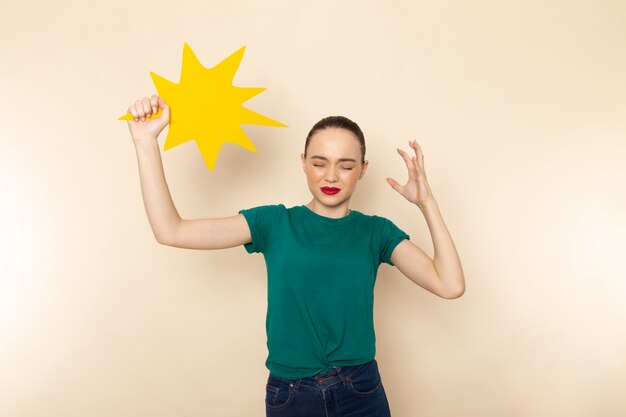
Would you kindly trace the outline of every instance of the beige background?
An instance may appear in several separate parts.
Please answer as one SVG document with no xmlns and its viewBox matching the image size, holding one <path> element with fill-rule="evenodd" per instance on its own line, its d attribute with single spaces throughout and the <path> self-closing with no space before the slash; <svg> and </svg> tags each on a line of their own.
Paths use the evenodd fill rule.
<svg viewBox="0 0 626 417">
<path fill-rule="evenodd" d="M 136 157 L 125 122 L 116 121 L 134 99 L 155 93 L 149 71 L 178 82 L 184 41 L 189 42 L 203 64 L 211 67 L 242 46 L 247 48 L 234 85 L 268 88 L 245 106 L 290 125 L 286 128 L 244 126 L 259 152 L 225 144 L 213 172 L 208 171 L 193 141 L 163 153 L 166 176 L 178 211 L 185 218 L 228 216 L 243 208 L 272 203 L 305 204 L 310 197 L 299 162 L 305 135 L 314 122 L 329 114 L 343 114 L 357 121 L 366 133 L 370 169 L 357 189 L 351 208 L 389 217 L 432 256 L 432 243 L 422 213 L 389 187 L 384 177 L 406 178 L 406 170 L 395 150 L 414 138 L 423 146 L 427 176 L 463 262 L 468 290 L 461 299 L 443 300 L 421 288 L 387 265 L 380 268 L 376 289 L 377 358 L 394 417 L 448 417 L 614 417 L 626 415 L 626 277 L 622 251 L 626 244 L 626 4 L 622 1 L 441 1 L 435 2 L 309 1 L 11 2 L 2 0 L 0 16 L 0 142 L 0 414 L 4 416 L 264 416 L 266 278 L 262 255 L 247 255 L 242 247 L 217 252 L 184 250 L 159 245 L 152 236 L 141 198 Z"/>
</svg>

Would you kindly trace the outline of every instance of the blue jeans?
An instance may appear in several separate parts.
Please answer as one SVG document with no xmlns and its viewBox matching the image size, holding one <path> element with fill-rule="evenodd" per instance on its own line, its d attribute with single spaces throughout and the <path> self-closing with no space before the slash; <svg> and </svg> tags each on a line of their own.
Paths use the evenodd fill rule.
<svg viewBox="0 0 626 417">
<path fill-rule="evenodd" d="M 390 409 L 378 369 L 378 365 L 375 359 L 365 364 L 354 366 L 336 366 L 328 372 L 310 377 L 293 380 L 277 377 L 270 372 L 267 380 L 265 401 L 266 407 L 266 417 L 390 417 Z"/>
</svg>

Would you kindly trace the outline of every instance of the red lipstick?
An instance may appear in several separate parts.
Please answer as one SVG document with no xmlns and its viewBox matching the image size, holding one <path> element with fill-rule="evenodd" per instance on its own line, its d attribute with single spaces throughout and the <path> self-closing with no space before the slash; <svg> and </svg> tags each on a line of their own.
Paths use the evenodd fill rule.
<svg viewBox="0 0 626 417">
<path fill-rule="evenodd" d="M 321 190 L 324 194 L 331 195 L 337 194 L 340 190 L 339 188 L 333 187 L 321 187 Z"/>
</svg>

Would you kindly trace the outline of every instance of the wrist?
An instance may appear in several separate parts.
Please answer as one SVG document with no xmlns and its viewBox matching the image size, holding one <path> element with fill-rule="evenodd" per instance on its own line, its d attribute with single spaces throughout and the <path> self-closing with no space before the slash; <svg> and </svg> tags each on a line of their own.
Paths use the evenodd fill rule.
<svg viewBox="0 0 626 417">
<path fill-rule="evenodd" d="M 436 200 L 432 197 L 428 199 L 416 204 L 422 211 L 437 207 L 437 203 Z"/>
<path fill-rule="evenodd" d="M 158 141 L 156 136 L 147 134 L 145 135 L 137 136 L 133 136 L 132 139 L 134 144 L 136 148 L 139 147 L 151 147 L 157 145 L 158 147 Z"/>
</svg>

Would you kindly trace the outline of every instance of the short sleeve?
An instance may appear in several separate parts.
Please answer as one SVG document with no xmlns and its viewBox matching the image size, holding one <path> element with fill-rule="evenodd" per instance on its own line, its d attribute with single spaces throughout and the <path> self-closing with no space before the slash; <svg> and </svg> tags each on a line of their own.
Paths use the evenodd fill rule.
<svg viewBox="0 0 626 417">
<path fill-rule="evenodd" d="M 379 216 L 380 222 L 380 261 L 388 264 L 394 266 L 393 262 L 391 260 L 391 256 L 394 250 L 399 243 L 406 239 L 410 239 L 409 235 L 399 228 L 390 220 Z"/>
<path fill-rule="evenodd" d="M 271 236 L 271 230 L 281 213 L 285 212 L 285 206 L 281 204 L 276 205 L 268 205 L 260 206 L 248 209 L 243 209 L 239 211 L 247 221 L 251 236 L 251 242 L 243 245 L 248 253 L 254 253 L 263 252 L 267 246 Z"/>
</svg>

